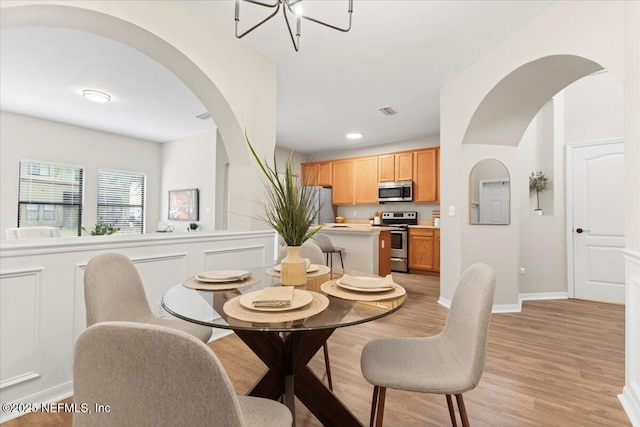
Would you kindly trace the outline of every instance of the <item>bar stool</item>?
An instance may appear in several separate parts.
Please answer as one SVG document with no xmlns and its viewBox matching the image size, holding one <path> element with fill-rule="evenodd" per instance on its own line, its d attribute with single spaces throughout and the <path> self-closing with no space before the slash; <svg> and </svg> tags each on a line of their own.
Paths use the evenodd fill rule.
<svg viewBox="0 0 640 427">
<path fill-rule="evenodd" d="M 343 274 L 344 272 L 344 266 L 342 252 L 346 250 L 341 247 L 334 247 L 329 237 L 325 234 L 317 233 L 313 238 L 326 256 L 326 264 L 330 267 L 331 273 L 331 277 L 333 277 L 333 254 L 338 253 L 340 256 L 340 260 Z"/>
</svg>

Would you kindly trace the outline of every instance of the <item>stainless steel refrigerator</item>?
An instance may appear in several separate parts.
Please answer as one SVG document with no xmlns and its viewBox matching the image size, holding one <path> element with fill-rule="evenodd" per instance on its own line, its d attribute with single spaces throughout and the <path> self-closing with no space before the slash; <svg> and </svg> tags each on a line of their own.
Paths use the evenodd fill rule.
<svg viewBox="0 0 640 427">
<path fill-rule="evenodd" d="M 332 189 L 318 186 L 313 187 L 310 187 L 312 192 L 313 204 L 314 211 L 316 212 L 314 223 L 315 224 L 335 223 L 335 210 L 332 204 Z"/>
</svg>

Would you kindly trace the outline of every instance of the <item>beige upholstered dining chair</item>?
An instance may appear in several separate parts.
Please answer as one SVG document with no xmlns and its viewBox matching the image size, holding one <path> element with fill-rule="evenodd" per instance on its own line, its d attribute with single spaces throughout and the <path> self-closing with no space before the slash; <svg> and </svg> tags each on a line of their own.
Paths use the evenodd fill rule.
<svg viewBox="0 0 640 427">
<path fill-rule="evenodd" d="M 326 234 L 318 233 L 313 236 L 313 238 L 326 256 L 326 265 L 330 266 L 331 274 L 333 274 L 333 256 L 335 253 L 339 253 L 342 270 L 343 274 L 344 272 L 343 251 L 344 253 L 345 249 L 341 247 L 335 247 L 329 237 Z"/>
<path fill-rule="evenodd" d="M 303 243 L 299 254 L 304 258 L 308 258 L 312 264 L 324 265 L 324 254 L 318 245 L 314 241 L 308 240 Z M 328 345 L 325 341 L 323 345 L 323 351 L 328 385 L 330 390 L 333 390 Z M 276 262 L 278 264 L 287 256 L 287 250 L 286 246 L 280 249 Z"/>
<path fill-rule="evenodd" d="M 476 387 L 481 377 L 484 366 L 489 325 L 494 293 L 495 281 L 493 269 L 487 265 L 477 263 L 466 269 L 454 294 L 445 327 L 439 335 L 423 338 L 382 338 L 367 343 L 363 349 L 361 357 L 361 369 L 366 380 L 374 386 L 370 425 L 382 426 L 386 388 L 389 388 L 446 395 L 452 425 L 457 426 L 452 399 L 453 394 L 456 398 L 463 426 L 469 425 L 462 394 Z"/>
<path fill-rule="evenodd" d="M 105 322 L 89 327 L 76 341 L 74 356 L 74 401 L 86 405 L 91 412 L 76 411 L 73 416 L 73 427 L 150 426 L 176 426 L 283 427 L 292 425 L 292 414 L 286 406 L 278 402 L 258 397 L 237 396 L 223 367 L 211 349 L 191 335 L 177 330 L 149 324 L 129 322 Z M 100 405 L 108 405 L 108 412 L 100 412 Z"/>
<path fill-rule="evenodd" d="M 125 321 L 154 324 L 181 330 L 190 334 L 205 342 L 210 339 L 212 332 L 211 328 L 191 323 L 176 318 L 163 318 L 154 316 L 148 303 L 142 281 L 134 265 L 129 258 L 121 254 L 113 253 L 105 253 L 92 258 L 87 265 L 84 275 L 84 293 L 86 309 L 86 317 L 87 327 L 99 322 L 112 321 Z"/>
</svg>

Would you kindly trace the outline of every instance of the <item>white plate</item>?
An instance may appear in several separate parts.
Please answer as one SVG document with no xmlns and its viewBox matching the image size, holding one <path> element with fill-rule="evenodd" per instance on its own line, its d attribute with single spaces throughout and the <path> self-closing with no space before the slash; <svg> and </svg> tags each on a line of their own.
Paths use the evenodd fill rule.
<svg viewBox="0 0 640 427">
<path fill-rule="evenodd" d="M 395 286 L 394 284 L 394 287 L 376 288 L 367 288 L 355 287 L 340 283 L 340 279 L 339 278 L 336 282 L 336 284 L 340 287 L 349 290 L 361 292 L 384 292 L 393 290 Z"/>
<path fill-rule="evenodd" d="M 311 293 L 301 290 L 294 290 L 292 305 L 285 307 L 254 307 L 253 300 L 258 292 L 262 291 L 257 291 L 246 294 L 241 297 L 239 301 L 242 306 L 249 309 L 257 311 L 263 311 L 274 312 L 291 310 L 303 307 L 310 303 L 313 299 L 313 295 Z"/>
<path fill-rule="evenodd" d="M 311 264 L 307 269 L 307 273 L 311 273 L 319 270 L 320 266 L 316 264 Z M 281 264 L 280 264 L 273 266 L 274 271 L 281 272 Z"/>
<path fill-rule="evenodd" d="M 243 280 L 249 277 L 251 273 L 247 271 L 235 270 L 217 270 L 203 273 L 196 275 L 195 278 L 200 281 L 214 283 L 225 282 L 238 281 Z"/>
</svg>

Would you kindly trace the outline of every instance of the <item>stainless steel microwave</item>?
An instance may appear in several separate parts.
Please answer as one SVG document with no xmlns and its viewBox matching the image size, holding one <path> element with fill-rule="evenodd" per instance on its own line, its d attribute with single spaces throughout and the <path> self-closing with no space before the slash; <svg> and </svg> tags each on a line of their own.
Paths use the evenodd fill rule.
<svg viewBox="0 0 640 427">
<path fill-rule="evenodd" d="M 393 202 L 408 202 L 413 201 L 413 181 L 396 181 L 394 182 L 384 182 L 378 183 L 378 203 Z"/>
</svg>

